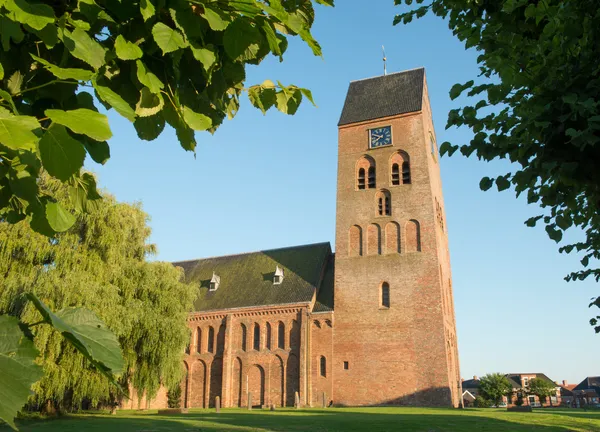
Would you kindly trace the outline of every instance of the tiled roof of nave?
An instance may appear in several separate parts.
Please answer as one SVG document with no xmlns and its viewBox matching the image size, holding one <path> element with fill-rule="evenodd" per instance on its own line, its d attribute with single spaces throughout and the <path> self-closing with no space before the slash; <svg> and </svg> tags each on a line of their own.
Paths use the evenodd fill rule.
<svg viewBox="0 0 600 432">
<path fill-rule="evenodd" d="M 332 257 L 330 243 L 314 244 L 248 253 L 172 263 L 184 269 L 186 281 L 198 284 L 198 296 L 194 303 L 194 310 L 198 312 L 215 310 L 299 303 L 307 303 L 312 300 L 316 290 L 320 288 L 324 278 L 326 282 L 323 287 L 326 292 L 334 288 L 329 288 L 327 280 L 333 283 L 333 278 L 324 277 L 326 267 Z M 280 285 L 273 284 L 273 278 L 277 265 L 284 270 L 284 278 Z M 213 272 L 221 278 L 217 291 L 208 291 Z M 333 304 L 318 302 L 319 308 L 332 310 Z M 323 300 L 319 294 L 319 300 L 329 303 L 329 295 L 325 295 Z"/>
</svg>

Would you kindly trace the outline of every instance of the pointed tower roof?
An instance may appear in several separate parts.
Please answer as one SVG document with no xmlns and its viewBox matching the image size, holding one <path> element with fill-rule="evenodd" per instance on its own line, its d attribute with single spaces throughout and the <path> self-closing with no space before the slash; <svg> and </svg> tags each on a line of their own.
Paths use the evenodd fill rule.
<svg viewBox="0 0 600 432">
<path fill-rule="evenodd" d="M 421 110 L 424 84 L 424 68 L 420 68 L 351 82 L 348 91 L 338 126 L 402 114 Z"/>
</svg>

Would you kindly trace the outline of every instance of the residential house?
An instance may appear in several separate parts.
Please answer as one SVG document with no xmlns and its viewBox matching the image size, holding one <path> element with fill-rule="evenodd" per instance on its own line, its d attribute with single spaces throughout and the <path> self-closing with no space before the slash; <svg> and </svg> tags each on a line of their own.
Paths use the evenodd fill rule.
<svg viewBox="0 0 600 432">
<path fill-rule="evenodd" d="M 512 373 L 506 375 L 508 379 L 519 385 L 514 390 L 515 392 L 508 403 L 510 405 L 514 405 L 517 399 L 519 390 L 524 392 L 524 405 L 529 405 L 533 407 L 550 406 L 559 406 L 561 401 L 560 396 L 561 388 L 558 384 L 542 373 Z M 528 394 L 527 390 L 529 383 L 532 378 L 537 378 L 545 380 L 555 385 L 556 393 L 545 401 L 544 404 L 540 403 L 539 396 Z"/>
<path fill-rule="evenodd" d="M 573 391 L 577 384 L 570 384 L 564 379 L 560 385 L 560 392 L 561 404 L 570 407 L 574 406 L 575 397 Z"/>
<path fill-rule="evenodd" d="M 579 407 L 589 405 L 595 405 L 600 403 L 600 375 L 595 377 L 586 377 L 583 381 L 573 388 L 572 392 L 575 399 L 576 406 Z"/>
</svg>

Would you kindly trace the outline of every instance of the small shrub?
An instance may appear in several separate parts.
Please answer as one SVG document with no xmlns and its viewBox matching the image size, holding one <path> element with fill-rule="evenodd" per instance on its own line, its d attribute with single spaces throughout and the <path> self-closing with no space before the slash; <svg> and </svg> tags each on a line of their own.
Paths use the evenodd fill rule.
<svg viewBox="0 0 600 432">
<path fill-rule="evenodd" d="M 168 407 L 171 408 L 180 408 L 182 391 L 180 386 L 176 386 L 168 390 L 167 396 L 168 400 Z"/>
<path fill-rule="evenodd" d="M 479 408 L 488 408 L 491 406 L 491 402 L 483 397 L 481 396 L 477 396 L 474 402 L 474 405 Z"/>
</svg>

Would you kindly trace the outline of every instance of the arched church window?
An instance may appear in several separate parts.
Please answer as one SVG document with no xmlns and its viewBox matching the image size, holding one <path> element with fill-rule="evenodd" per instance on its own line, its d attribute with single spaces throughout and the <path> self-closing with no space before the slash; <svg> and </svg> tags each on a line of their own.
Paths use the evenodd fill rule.
<svg viewBox="0 0 600 432">
<path fill-rule="evenodd" d="M 326 377 L 326 357 L 324 356 L 320 356 L 320 374 L 322 377 Z"/>
<path fill-rule="evenodd" d="M 269 350 L 271 350 L 271 340 L 272 334 L 270 322 L 269 324 L 267 321 L 266 326 L 266 348 Z"/>
<path fill-rule="evenodd" d="M 260 349 L 260 327 L 258 323 L 255 323 L 254 328 L 254 339 L 253 344 L 254 350 L 259 351 Z"/>
<path fill-rule="evenodd" d="M 197 330 L 196 351 L 198 354 L 202 353 L 202 331 L 200 327 L 198 327 Z"/>
<path fill-rule="evenodd" d="M 278 348 L 281 349 L 285 349 L 285 326 L 283 322 L 279 322 L 278 327 Z"/>
<path fill-rule="evenodd" d="M 214 329 L 211 325 L 211 327 L 209 327 L 208 338 L 208 352 L 210 353 L 214 353 Z"/>
<path fill-rule="evenodd" d="M 383 282 L 381 286 L 381 307 L 389 308 L 390 306 L 390 288 L 388 283 L 387 282 Z"/>
<path fill-rule="evenodd" d="M 241 324 L 240 347 L 242 351 L 246 351 L 247 334 L 247 330 L 245 325 L 243 324 Z"/>
</svg>

